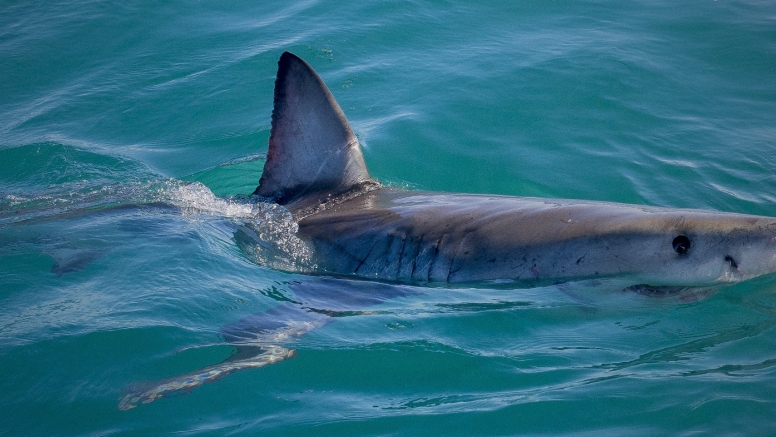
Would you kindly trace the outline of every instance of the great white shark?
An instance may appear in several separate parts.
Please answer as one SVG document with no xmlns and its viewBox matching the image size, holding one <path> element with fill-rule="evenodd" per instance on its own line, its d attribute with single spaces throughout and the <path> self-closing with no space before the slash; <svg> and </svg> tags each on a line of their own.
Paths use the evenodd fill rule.
<svg viewBox="0 0 776 437">
<path fill-rule="evenodd" d="M 299 224 L 298 236 L 312 248 L 314 261 L 320 273 L 408 283 L 451 283 L 493 281 L 539 282 L 615 276 L 651 286 L 697 286 L 740 281 L 776 271 L 776 219 L 769 217 L 589 201 L 409 191 L 383 186 L 369 175 L 359 144 L 343 112 L 318 74 L 303 60 L 287 51 L 280 57 L 275 89 L 270 140 L 266 163 L 255 193 L 288 207 Z"/>
<path fill-rule="evenodd" d="M 291 283 L 296 299 L 286 300 L 269 312 L 253 315 L 221 329 L 226 341 L 238 346 L 237 352 L 224 362 L 127 393 L 118 406 L 123 410 L 178 392 L 187 391 L 238 370 L 265 366 L 294 356 L 293 350 L 277 345 L 326 324 L 333 317 L 358 312 L 391 297 L 413 292 L 400 284 L 513 283 L 519 286 L 599 278 L 617 278 L 632 286 L 653 289 L 711 285 L 741 281 L 776 271 L 776 219 L 770 217 L 590 201 L 410 191 L 384 186 L 370 176 L 359 144 L 342 110 L 321 78 L 305 61 L 287 51 L 281 55 L 275 84 L 269 146 L 263 172 L 254 194 L 288 208 L 298 226 L 297 236 L 311 249 L 314 278 L 307 284 Z M 354 278 L 360 280 L 336 281 L 325 276 Z"/>
</svg>

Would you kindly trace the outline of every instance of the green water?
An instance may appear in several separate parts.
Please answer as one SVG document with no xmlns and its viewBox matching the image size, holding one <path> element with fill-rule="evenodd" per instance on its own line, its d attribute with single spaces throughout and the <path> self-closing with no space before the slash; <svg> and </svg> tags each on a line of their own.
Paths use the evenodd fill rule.
<svg viewBox="0 0 776 437">
<path fill-rule="evenodd" d="M 299 356 L 271 366 L 237 372 L 182 396 L 169 397 L 122 412 L 118 401 L 132 388 L 218 363 L 233 351 L 220 334 L 222 327 L 315 290 L 316 278 L 284 271 L 273 259 L 261 266 L 235 242 L 235 230 L 246 220 L 256 220 L 279 241 L 292 241 L 286 217 L 237 195 L 250 194 L 258 183 L 268 140 L 276 60 L 285 49 L 302 56 L 321 74 L 342 106 L 362 144 L 371 175 L 386 183 L 411 189 L 590 199 L 776 216 L 776 4 L 769 2 L 492 2 L 485 5 L 461 2 L 123 2 L 85 1 L 36 3 L 0 1 L 0 376 L 0 435 L 691 435 L 774 435 L 776 431 L 776 279 L 769 277 L 687 295 L 659 297 L 622 292 L 614 283 L 578 283 L 526 289 L 404 287 L 400 296 L 344 317 L 287 343 Z"/>
</svg>

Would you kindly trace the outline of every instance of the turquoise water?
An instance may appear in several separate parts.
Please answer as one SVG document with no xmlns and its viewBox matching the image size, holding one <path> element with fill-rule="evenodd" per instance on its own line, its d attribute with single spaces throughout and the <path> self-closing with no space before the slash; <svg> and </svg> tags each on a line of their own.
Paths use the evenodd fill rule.
<svg viewBox="0 0 776 437">
<path fill-rule="evenodd" d="M 0 383 L 0 434 L 7 435 L 719 435 L 773 435 L 776 431 L 776 277 L 767 277 L 718 289 L 661 297 L 622 292 L 614 283 L 578 283 L 528 289 L 396 287 L 398 296 L 343 317 L 283 345 L 298 352 L 295 358 L 258 369 L 240 371 L 191 391 L 125 411 L 118 408 L 120 399 L 136 387 L 212 365 L 228 357 L 233 350 L 220 334 L 222 327 L 314 292 L 321 279 L 288 272 L 283 261 L 246 252 L 235 239 L 235 228 L 251 220 L 279 242 L 294 242 L 286 215 L 245 198 L 258 184 L 269 132 L 273 82 L 279 55 L 286 49 L 303 57 L 320 73 L 352 122 L 372 175 L 386 183 L 411 189 L 590 199 L 776 216 L 776 9 L 773 2 L 492 2 L 485 6 L 460 2 L 132 2 L 73 1 L 40 3 L 0 2 Z M 361 284 L 344 280 L 341 287 L 357 289 Z M 325 305 L 343 305 L 333 296 Z"/>
</svg>

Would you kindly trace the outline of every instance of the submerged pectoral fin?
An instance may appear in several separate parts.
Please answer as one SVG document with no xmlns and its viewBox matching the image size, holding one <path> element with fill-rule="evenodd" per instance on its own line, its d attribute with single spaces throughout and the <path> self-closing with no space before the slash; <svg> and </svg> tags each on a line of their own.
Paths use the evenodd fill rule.
<svg viewBox="0 0 776 437">
<path fill-rule="evenodd" d="M 216 381 L 239 370 L 259 368 L 295 357 L 296 351 L 284 345 L 307 333 L 324 326 L 337 318 L 375 314 L 381 312 L 368 309 L 388 299 L 406 295 L 415 292 L 411 288 L 366 281 L 339 280 L 331 278 L 319 278 L 312 281 L 292 282 L 288 285 L 294 290 L 293 297 L 286 296 L 274 287 L 262 293 L 280 303 L 266 312 L 252 314 L 221 328 L 220 333 L 227 342 L 235 347 L 234 353 L 221 363 L 204 367 L 195 371 L 158 381 L 134 386 L 126 390 L 118 405 L 119 410 L 127 410 L 172 395 L 184 395 L 204 384 Z"/>
<path fill-rule="evenodd" d="M 127 389 L 117 406 L 121 410 L 127 410 L 173 395 L 184 395 L 204 384 L 214 382 L 232 373 L 242 370 L 259 368 L 280 362 L 296 356 L 296 350 L 278 344 L 292 340 L 306 333 L 323 326 L 329 322 L 330 316 L 304 308 L 295 302 L 285 302 L 266 312 L 254 314 L 222 328 L 221 333 L 226 340 L 235 347 L 234 353 L 221 363 L 201 368 L 195 371 L 154 382 L 136 385 Z"/>
<path fill-rule="evenodd" d="M 225 361 L 216 365 L 206 367 L 193 372 L 149 384 L 129 388 L 118 404 L 118 410 L 128 410 L 143 404 L 149 403 L 162 398 L 177 394 L 186 394 L 192 390 L 204 384 L 216 381 L 230 374 L 240 370 L 258 368 L 277 363 L 296 356 L 295 350 L 276 345 L 269 345 L 261 348 L 260 352 L 241 359 L 231 359 L 236 355 L 246 355 L 243 351 L 237 353 Z"/>
</svg>

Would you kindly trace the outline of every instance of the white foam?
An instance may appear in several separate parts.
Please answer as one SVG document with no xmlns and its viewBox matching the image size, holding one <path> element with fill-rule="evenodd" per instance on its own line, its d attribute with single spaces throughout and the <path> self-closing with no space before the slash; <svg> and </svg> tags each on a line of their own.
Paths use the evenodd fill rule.
<svg viewBox="0 0 776 437">
<path fill-rule="evenodd" d="M 80 183 L 57 186 L 55 191 L 27 196 L 15 194 L 6 194 L 0 197 L 0 225 L 39 219 L 54 219 L 59 217 L 105 210 L 118 206 L 160 203 L 177 207 L 185 217 L 206 216 L 222 218 L 237 222 L 238 228 L 251 235 L 245 241 L 253 240 L 253 247 L 242 245 L 243 252 L 257 262 L 277 269 L 295 271 L 310 269 L 311 250 L 295 235 L 298 227 L 290 212 L 280 205 L 267 202 L 257 196 L 218 197 L 204 185 L 198 182 L 188 182 L 170 179 L 116 184 L 95 187 Z"/>
<path fill-rule="evenodd" d="M 277 269 L 293 271 L 304 271 L 314 267 L 311 263 L 311 251 L 304 242 L 296 236 L 298 226 L 290 212 L 278 204 L 266 202 L 258 196 L 241 196 L 226 198 L 221 198 L 212 193 L 208 188 L 199 182 L 189 183 L 181 183 L 177 181 L 170 181 L 170 189 L 161 192 L 168 199 L 158 199 L 180 208 L 184 214 L 204 214 L 217 216 L 238 221 L 245 225 L 241 230 L 248 237 L 241 246 L 244 252 L 256 262 Z"/>
</svg>

